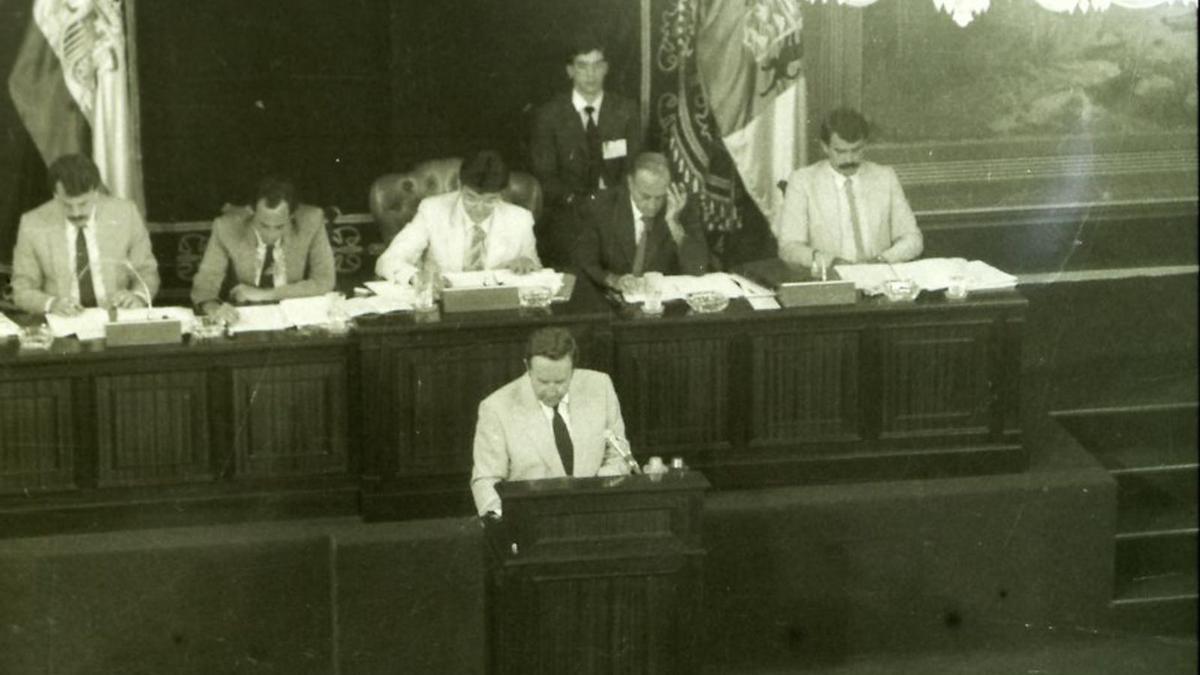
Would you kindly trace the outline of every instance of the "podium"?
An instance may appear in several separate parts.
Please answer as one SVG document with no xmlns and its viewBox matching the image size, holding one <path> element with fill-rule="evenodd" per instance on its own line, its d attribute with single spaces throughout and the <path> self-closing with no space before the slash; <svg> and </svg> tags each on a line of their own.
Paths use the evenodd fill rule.
<svg viewBox="0 0 1200 675">
<path fill-rule="evenodd" d="M 694 673 L 700 671 L 699 646 L 705 629 L 701 610 L 704 550 L 701 540 L 703 496 L 709 485 L 703 475 L 691 470 L 653 477 L 635 476 L 557 479 L 498 483 L 504 511 L 503 522 L 488 526 L 489 564 L 489 613 L 492 667 L 494 673 Z"/>
</svg>

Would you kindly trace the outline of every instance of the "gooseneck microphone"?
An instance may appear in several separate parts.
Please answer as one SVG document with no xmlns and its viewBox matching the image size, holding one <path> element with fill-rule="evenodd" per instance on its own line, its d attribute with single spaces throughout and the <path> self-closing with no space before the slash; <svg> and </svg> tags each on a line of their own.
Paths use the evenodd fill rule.
<svg viewBox="0 0 1200 675">
<path fill-rule="evenodd" d="M 605 434 L 606 444 L 614 449 L 625 461 L 632 474 L 641 474 L 642 471 L 638 463 L 632 454 L 628 440 L 622 436 L 618 436 L 612 429 L 606 429 Z"/>
</svg>

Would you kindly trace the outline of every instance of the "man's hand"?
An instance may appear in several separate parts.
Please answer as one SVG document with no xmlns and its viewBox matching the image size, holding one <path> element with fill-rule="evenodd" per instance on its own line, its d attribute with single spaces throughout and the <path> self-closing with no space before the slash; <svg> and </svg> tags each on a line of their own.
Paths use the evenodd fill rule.
<svg viewBox="0 0 1200 675">
<path fill-rule="evenodd" d="M 276 300 L 274 289 L 265 289 L 243 284 L 239 284 L 231 290 L 230 294 L 234 301 L 241 303 L 254 302 L 268 302 Z"/>
<path fill-rule="evenodd" d="M 146 303 L 144 299 L 133 292 L 128 290 L 120 290 L 115 293 L 110 300 L 110 306 L 120 309 L 125 309 L 145 307 Z"/>
<path fill-rule="evenodd" d="M 812 270 L 814 277 L 822 277 L 826 275 L 838 261 L 837 257 L 830 253 L 814 249 L 813 256 Z"/>
<path fill-rule="evenodd" d="M 631 274 L 626 274 L 619 277 L 615 275 L 610 275 L 610 284 L 613 288 L 622 293 L 636 293 L 640 291 L 642 287 L 642 280 L 638 277 Z"/>
<path fill-rule="evenodd" d="M 541 267 L 531 258 L 522 256 L 511 261 L 504 267 L 518 274 L 527 274 L 538 270 Z"/>
<path fill-rule="evenodd" d="M 212 303 L 207 310 L 207 314 L 227 325 L 235 324 L 238 320 L 239 316 L 236 308 L 229 304 L 225 303 Z"/>
<path fill-rule="evenodd" d="M 49 311 L 52 313 L 64 316 L 75 316 L 82 312 L 83 307 L 70 298 L 55 298 L 52 302 Z"/>
</svg>

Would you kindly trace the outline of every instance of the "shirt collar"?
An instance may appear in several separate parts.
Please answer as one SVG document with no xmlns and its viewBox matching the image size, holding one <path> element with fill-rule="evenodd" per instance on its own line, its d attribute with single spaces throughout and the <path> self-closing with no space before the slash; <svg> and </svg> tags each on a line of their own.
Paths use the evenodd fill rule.
<svg viewBox="0 0 1200 675">
<path fill-rule="evenodd" d="M 857 183 L 855 180 L 860 174 L 862 170 L 862 166 L 860 162 L 859 170 L 852 176 L 847 176 L 837 171 L 831 162 L 827 162 L 827 166 L 829 171 L 833 176 L 836 183 L 839 188 L 844 188 L 846 181 L 854 182 L 857 188 Z"/>
<path fill-rule="evenodd" d="M 478 223 L 473 222 L 465 210 L 462 194 L 462 190 L 459 190 L 454 209 L 453 220 L 466 231 L 470 231 L 472 227 L 479 226 L 486 234 L 490 234 L 495 209 L 482 221 Z"/>
<path fill-rule="evenodd" d="M 548 406 L 539 399 L 538 398 L 538 403 L 543 413 L 548 420 L 552 420 L 555 412 L 555 408 Z M 563 411 L 569 410 L 569 391 L 560 401 L 557 407 Z"/>
<path fill-rule="evenodd" d="M 93 208 L 87 220 L 83 225 L 78 227 L 88 230 L 94 231 L 96 215 L 96 209 Z M 64 216 L 64 222 L 69 231 L 77 227 L 77 226 Z"/>
<path fill-rule="evenodd" d="M 595 114 L 598 114 L 602 106 L 604 95 L 602 91 L 593 104 L 587 102 L 581 94 L 576 90 L 572 89 L 572 104 L 578 114 L 582 116 L 586 114 L 584 108 L 589 105 L 593 106 L 595 110 Z"/>
</svg>

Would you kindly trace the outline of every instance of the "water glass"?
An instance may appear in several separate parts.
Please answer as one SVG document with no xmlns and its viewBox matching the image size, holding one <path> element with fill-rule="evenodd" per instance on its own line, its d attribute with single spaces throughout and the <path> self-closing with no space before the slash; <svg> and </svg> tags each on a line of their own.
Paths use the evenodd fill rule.
<svg viewBox="0 0 1200 675">
<path fill-rule="evenodd" d="M 949 278 L 945 294 L 946 298 L 952 300 L 963 300 L 967 298 L 969 293 L 968 286 L 968 281 L 965 276 L 956 275 Z"/>
<path fill-rule="evenodd" d="M 22 328 L 18 336 L 19 345 L 21 349 L 40 350 L 47 350 L 52 344 L 54 337 L 48 325 L 40 324 Z"/>
<path fill-rule="evenodd" d="M 663 312 L 662 296 L 663 294 L 663 274 L 656 272 L 647 272 L 643 278 L 643 295 L 644 299 L 642 309 L 644 314 L 652 316 L 660 316 Z"/>
</svg>

